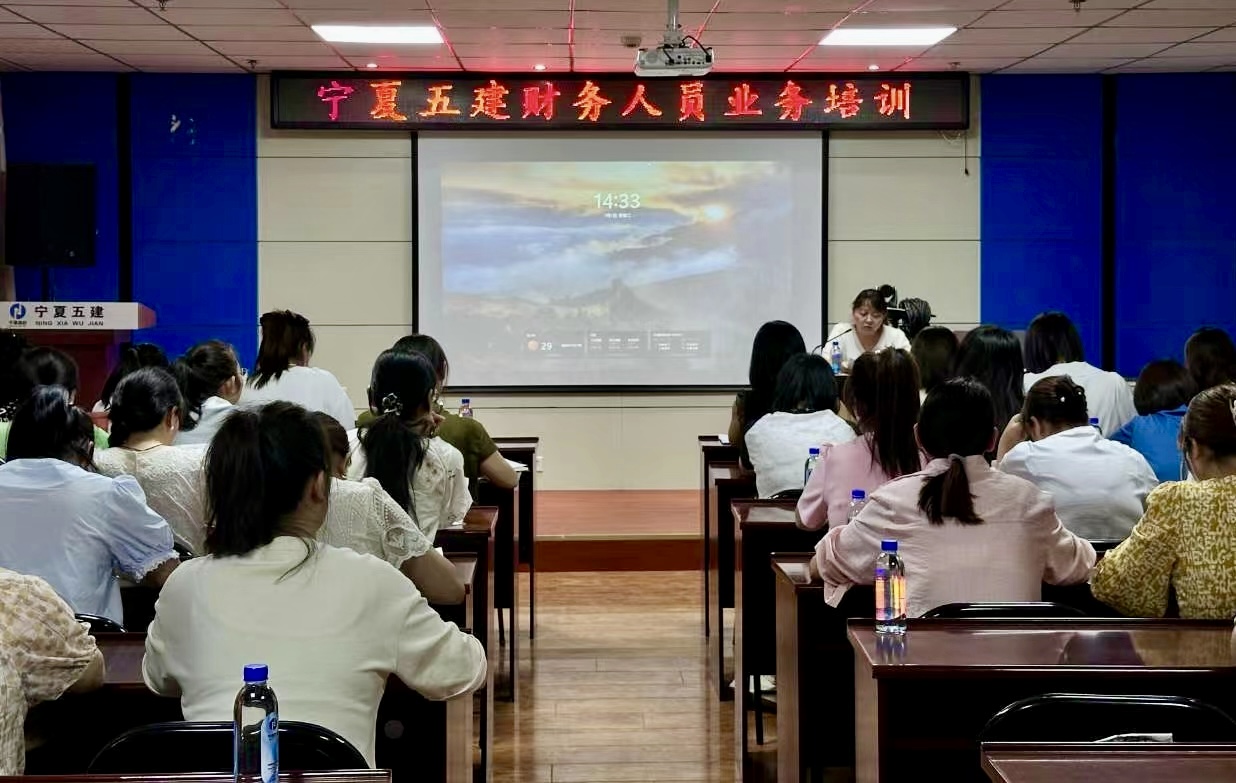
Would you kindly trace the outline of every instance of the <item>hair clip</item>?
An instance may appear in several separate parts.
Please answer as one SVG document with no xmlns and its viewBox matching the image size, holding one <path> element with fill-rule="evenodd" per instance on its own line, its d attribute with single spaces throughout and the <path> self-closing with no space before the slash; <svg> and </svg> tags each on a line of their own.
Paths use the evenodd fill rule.
<svg viewBox="0 0 1236 783">
<path fill-rule="evenodd" d="M 400 415 L 403 409 L 403 405 L 395 393 L 389 393 L 382 398 L 381 403 L 381 411 L 383 415 L 390 414 Z"/>
</svg>

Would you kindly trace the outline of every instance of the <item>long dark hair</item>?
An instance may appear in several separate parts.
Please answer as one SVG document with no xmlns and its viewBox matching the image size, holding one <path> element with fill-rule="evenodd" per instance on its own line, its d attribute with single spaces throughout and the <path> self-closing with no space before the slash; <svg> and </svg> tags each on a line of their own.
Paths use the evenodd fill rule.
<svg viewBox="0 0 1236 783">
<path fill-rule="evenodd" d="M 366 476 L 376 478 L 387 493 L 416 519 L 411 487 L 417 471 L 423 462 L 428 444 L 421 416 L 427 412 L 430 396 L 437 384 L 437 376 L 429 360 L 421 354 L 388 350 L 380 354 L 374 365 L 369 393 L 371 411 L 379 415 L 360 435 L 366 458 Z"/>
<path fill-rule="evenodd" d="M 771 408 L 773 412 L 809 413 L 826 410 L 837 412 L 839 403 L 834 375 L 828 361 L 821 356 L 803 353 L 792 356 L 786 361 L 778 375 L 776 389 Z"/>
<path fill-rule="evenodd" d="M 401 338 L 392 346 L 392 350 L 404 353 L 420 353 L 430 362 L 440 383 L 445 384 L 449 374 L 449 363 L 443 348 L 435 338 L 424 334 L 413 334 Z"/>
<path fill-rule="evenodd" d="M 1059 363 L 1081 362 L 1085 360 L 1083 344 L 1077 329 L 1068 316 L 1061 312 L 1053 311 L 1043 313 L 1035 317 L 1029 325 L 1025 337 L 1025 360 L 1026 370 L 1032 373 L 1040 373 Z"/>
<path fill-rule="evenodd" d="M 299 507 L 309 483 L 324 473 L 328 483 L 330 473 L 325 437 L 319 422 L 306 409 L 289 402 L 273 402 L 256 409 L 238 409 L 227 417 L 212 441 L 206 454 L 205 477 L 209 521 L 206 542 L 207 551 L 216 556 L 242 556 L 269 543 L 281 533 L 284 518 Z"/>
<path fill-rule="evenodd" d="M 100 398 L 105 407 L 110 407 L 113 394 L 120 381 L 128 375 L 137 370 L 144 367 L 169 368 L 169 361 L 165 353 L 158 345 L 151 343 L 128 344 L 122 349 L 119 362 L 109 375 L 104 384 Z"/>
<path fill-rule="evenodd" d="M 872 438 L 872 459 L 890 479 L 920 470 L 922 464 L 919 449 L 914 438 L 914 426 L 919 414 L 920 403 L 918 370 L 909 353 L 903 350 L 890 348 L 878 353 L 865 353 L 855 360 L 845 391 L 846 404 L 858 420 L 859 430 Z"/>
<path fill-rule="evenodd" d="M 121 380 L 112 395 L 113 402 L 108 414 L 111 425 L 108 443 L 113 447 L 123 446 L 134 433 L 145 432 L 158 427 L 172 410 L 183 415 L 184 403 L 178 386 L 173 376 L 166 370 L 147 366 L 130 373 Z"/>
<path fill-rule="evenodd" d="M 1213 327 L 1202 327 L 1193 333 L 1185 344 L 1185 363 L 1193 377 L 1199 391 L 1223 384 L 1236 382 L 1236 345 L 1225 330 Z"/>
<path fill-rule="evenodd" d="M 1077 384 L 1067 375 L 1044 378 L 1036 382 L 1027 392 L 1021 415 L 1023 426 L 1028 427 L 1032 418 L 1057 426 L 1068 427 L 1086 426 L 1089 421 L 1087 401 L 1084 388 Z"/>
<path fill-rule="evenodd" d="M 250 381 L 254 389 L 260 389 L 273 379 L 277 379 L 304 355 L 313 353 L 315 346 L 315 337 L 309 322 L 304 316 L 288 310 L 266 312 L 260 317 L 261 339 L 253 377 Z"/>
<path fill-rule="evenodd" d="M 990 445 L 995 431 L 995 412 L 991 396 L 985 386 L 972 378 L 957 378 L 945 382 L 929 393 L 923 405 L 918 425 L 918 436 L 924 450 L 933 458 L 950 458 L 950 464 L 946 470 L 925 480 L 920 491 L 918 508 L 925 513 L 932 524 L 942 524 L 945 518 L 954 518 L 962 524 L 979 524 L 983 521 L 976 513 L 963 458 L 971 456 L 983 455 Z"/>
<path fill-rule="evenodd" d="M 991 395 L 996 415 L 996 428 L 1002 432 L 1014 415 L 1021 411 L 1024 400 L 1024 380 L 1025 370 L 1020 342 L 1012 331 L 993 325 L 981 325 L 967 334 L 960 345 L 956 359 L 955 376 L 973 378 L 986 387 Z"/>
<path fill-rule="evenodd" d="M 754 337 L 748 375 L 750 388 L 744 403 L 744 429 L 771 409 L 778 375 L 785 362 L 792 356 L 807 352 L 802 335 L 796 327 L 786 321 L 771 321 L 762 325 Z"/>
<path fill-rule="evenodd" d="M 94 428 L 88 415 L 70 402 L 68 390 L 60 386 L 38 386 L 18 409 L 11 423 L 7 446 L 7 456 L 9 460 L 54 458 L 93 470 Z"/>
<path fill-rule="evenodd" d="M 913 338 L 911 353 L 918 367 L 923 390 L 929 391 L 953 376 L 955 359 L 958 349 L 958 340 L 952 329 L 942 326 L 929 326 L 918 332 Z"/>
<path fill-rule="evenodd" d="M 238 374 L 240 370 L 234 348 L 226 342 L 212 340 L 197 344 L 176 360 L 172 368 L 184 400 L 185 411 L 181 425 L 182 431 L 190 431 L 196 428 L 201 415 L 203 403 L 212 396 L 216 396 L 220 387 Z"/>
</svg>

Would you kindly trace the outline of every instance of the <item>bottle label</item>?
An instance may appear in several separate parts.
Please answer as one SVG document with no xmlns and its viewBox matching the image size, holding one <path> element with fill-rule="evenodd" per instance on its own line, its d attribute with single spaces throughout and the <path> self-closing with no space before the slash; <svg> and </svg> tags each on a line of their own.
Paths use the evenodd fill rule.
<svg viewBox="0 0 1236 783">
<path fill-rule="evenodd" d="M 278 758 L 278 720 L 277 713 L 271 712 L 263 721 L 261 735 L 261 775 L 262 783 L 277 783 L 279 769 Z"/>
<path fill-rule="evenodd" d="M 887 620 L 885 597 L 886 588 L 885 586 L 889 578 L 886 570 L 882 569 L 877 569 L 875 579 L 875 617 L 877 621 Z"/>
</svg>

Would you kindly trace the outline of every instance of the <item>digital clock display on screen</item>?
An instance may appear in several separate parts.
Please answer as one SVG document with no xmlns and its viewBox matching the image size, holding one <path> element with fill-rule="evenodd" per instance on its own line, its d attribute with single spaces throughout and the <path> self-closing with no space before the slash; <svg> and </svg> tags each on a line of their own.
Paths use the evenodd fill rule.
<svg viewBox="0 0 1236 783">
<path fill-rule="evenodd" d="M 641 197 L 639 193 L 626 192 L 614 193 L 594 193 L 595 204 L 597 209 L 639 209 L 641 205 Z"/>
</svg>

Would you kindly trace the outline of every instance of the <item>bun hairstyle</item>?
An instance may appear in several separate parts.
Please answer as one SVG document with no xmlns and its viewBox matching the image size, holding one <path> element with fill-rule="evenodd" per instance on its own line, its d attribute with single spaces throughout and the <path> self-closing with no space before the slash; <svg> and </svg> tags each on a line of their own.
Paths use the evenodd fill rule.
<svg viewBox="0 0 1236 783">
<path fill-rule="evenodd" d="M 196 428 L 201 415 L 203 403 L 209 398 L 216 395 L 223 384 L 240 374 L 240 369 L 234 349 L 230 344 L 216 340 L 202 342 L 190 349 L 173 364 L 172 370 L 184 399 L 184 412 L 181 425 L 182 431 L 190 431 Z"/>
<path fill-rule="evenodd" d="M 1195 443 L 1208 449 L 1219 459 L 1236 456 L 1236 384 L 1229 383 L 1209 388 L 1197 394 L 1191 401 L 1181 426 L 1181 437 L 1186 446 L 1182 449 L 1187 455 L 1190 444 Z"/>
<path fill-rule="evenodd" d="M 122 379 L 133 372 L 144 367 L 155 367 L 163 369 L 169 369 L 169 361 L 163 350 L 158 346 L 152 343 L 126 344 L 121 353 L 120 362 L 107 378 L 101 393 L 101 401 L 105 407 L 110 407 L 113 394 L 117 386 Z"/>
<path fill-rule="evenodd" d="M 253 377 L 250 381 L 255 389 L 260 389 L 273 379 L 277 379 L 295 363 L 299 362 L 304 355 L 313 353 L 315 346 L 315 337 L 309 322 L 304 316 L 288 310 L 266 312 L 260 317 L 261 340 Z"/>
<path fill-rule="evenodd" d="M 38 386 L 17 411 L 10 427 L 6 454 L 9 460 L 49 458 L 65 461 L 93 471 L 94 429 L 89 416 L 70 402 L 69 390 L 61 386 Z"/>
<path fill-rule="evenodd" d="M 995 410 L 990 393 L 980 382 L 970 378 L 957 378 L 946 381 L 931 391 L 924 402 L 918 424 L 918 436 L 924 450 L 934 459 L 948 458 L 951 462 L 946 470 L 925 480 L 920 493 L 918 506 L 932 524 L 943 524 L 945 518 L 953 518 L 963 525 L 980 524 L 984 521 L 976 513 L 964 462 L 966 457 L 983 455 L 991 444 L 995 430 Z"/>
<path fill-rule="evenodd" d="M 298 508 L 311 481 L 330 472 L 324 433 L 317 419 L 300 406 L 286 402 L 273 402 L 256 409 L 239 408 L 227 417 L 209 446 L 205 462 L 205 479 L 208 509 L 207 551 L 216 556 L 242 556 L 269 543 L 282 532 L 284 519 Z M 313 549 L 312 542 L 306 542 L 307 560 Z"/>
<path fill-rule="evenodd" d="M 164 421 L 169 412 L 175 411 L 183 418 L 184 403 L 176 380 L 167 370 L 151 367 L 138 369 L 126 376 L 120 381 L 112 395 L 112 404 L 108 414 L 111 426 L 108 444 L 112 447 L 122 447 L 135 433 L 146 432 L 156 428 Z"/>
<path fill-rule="evenodd" d="M 386 492 L 416 520 L 411 486 L 426 454 L 428 443 L 422 416 L 428 411 L 431 395 L 437 385 L 437 376 L 431 362 L 422 354 L 388 350 L 380 354 L 374 364 L 369 392 L 371 410 L 379 415 L 360 435 L 366 458 L 366 477 L 376 478 Z"/>
<path fill-rule="evenodd" d="M 1027 391 L 1021 414 L 1023 424 L 1027 426 L 1032 418 L 1057 426 L 1067 427 L 1086 426 L 1089 422 L 1088 406 L 1084 389 L 1066 375 L 1045 378 L 1038 381 Z"/>
</svg>

